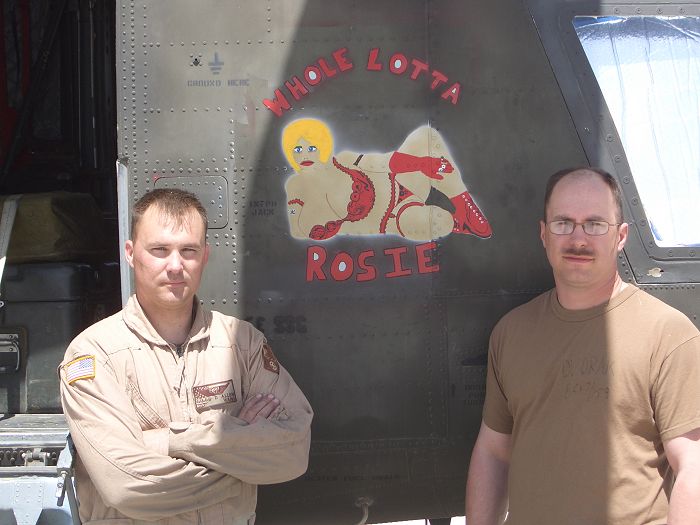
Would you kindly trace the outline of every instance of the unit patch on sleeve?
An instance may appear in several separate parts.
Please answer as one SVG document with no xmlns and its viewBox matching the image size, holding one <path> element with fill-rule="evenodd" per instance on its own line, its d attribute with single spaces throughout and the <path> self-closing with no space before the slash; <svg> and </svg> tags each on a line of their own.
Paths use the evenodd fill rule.
<svg viewBox="0 0 700 525">
<path fill-rule="evenodd" d="M 95 355 L 85 355 L 87 356 L 82 356 L 71 361 L 63 366 L 66 376 L 66 380 L 69 384 L 82 379 L 91 379 L 95 377 Z"/>
<path fill-rule="evenodd" d="M 195 403 L 197 411 L 210 407 L 236 402 L 237 399 L 233 382 L 230 378 L 229 380 L 205 385 L 196 386 L 192 388 Z"/>
<path fill-rule="evenodd" d="M 262 355 L 264 368 L 273 373 L 279 374 L 280 370 L 280 366 L 278 361 L 273 353 L 269 344 L 265 343 L 262 349 Z"/>
</svg>

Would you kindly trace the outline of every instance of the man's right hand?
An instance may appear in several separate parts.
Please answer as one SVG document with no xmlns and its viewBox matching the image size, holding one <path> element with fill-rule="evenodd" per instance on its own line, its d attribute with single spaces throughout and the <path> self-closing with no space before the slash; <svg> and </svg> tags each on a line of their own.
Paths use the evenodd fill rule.
<svg viewBox="0 0 700 525">
<path fill-rule="evenodd" d="M 273 411 L 279 407 L 280 401 L 272 394 L 257 394 L 257 395 L 248 399 L 244 404 L 237 418 L 244 420 L 249 424 L 268 418 Z"/>
</svg>

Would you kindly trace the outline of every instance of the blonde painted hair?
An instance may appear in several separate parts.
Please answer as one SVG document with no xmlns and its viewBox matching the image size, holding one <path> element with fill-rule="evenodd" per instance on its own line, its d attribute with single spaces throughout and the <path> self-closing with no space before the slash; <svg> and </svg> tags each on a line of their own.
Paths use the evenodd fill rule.
<svg viewBox="0 0 700 525">
<path fill-rule="evenodd" d="M 318 119 L 305 118 L 293 121 L 284 128 L 282 135 L 282 145 L 283 151 L 289 163 L 298 171 L 300 167 L 293 157 L 293 150 L 298 144 L 299 139 L 303 138 L 318 148 L 321 162 L 327 162 L 333 150 L 333 138 L 330 130 L 326 124 Z"/>
</svg>

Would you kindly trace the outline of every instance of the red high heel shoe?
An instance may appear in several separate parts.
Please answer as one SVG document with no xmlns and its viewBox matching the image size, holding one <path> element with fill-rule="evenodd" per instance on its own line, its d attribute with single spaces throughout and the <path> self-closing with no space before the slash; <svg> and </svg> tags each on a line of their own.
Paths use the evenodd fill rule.
<svg viewBox="0 0 700 525">
<path fill-rule="evenodd" d="M 455 207 L 455 211 L 453 214 L 454 224 L 453 233 L 471 234 L 481 238 L 489 238 L 492 234 L 492 228 L 483 213 L 474 202 L 469 193 L 466 191 L 450 199 Z"/>
</svg>

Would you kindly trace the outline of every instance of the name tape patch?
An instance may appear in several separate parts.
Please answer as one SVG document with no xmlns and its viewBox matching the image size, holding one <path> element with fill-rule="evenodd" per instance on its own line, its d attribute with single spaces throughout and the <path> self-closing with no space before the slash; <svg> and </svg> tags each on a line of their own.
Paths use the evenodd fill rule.
<svg viewBox="0 0 700 525">
<path fill-rule="evenodd" d="M 63 366 L 66 375 L 66 379 L 69 384 L 82 379 L 91 379 L 95 377 L 95 355 L 86 355 L 75 359 Z"/>
<path fill-rule="evenodd" d="M 192 390 L 195 401 L 196 409 L 199 410 L 209 407 L 232 403 L 237 401 L 233 382 L 230 378 L 230 380 L 218 382 L 206 385 L 194 386 Z"/>
</svg>

